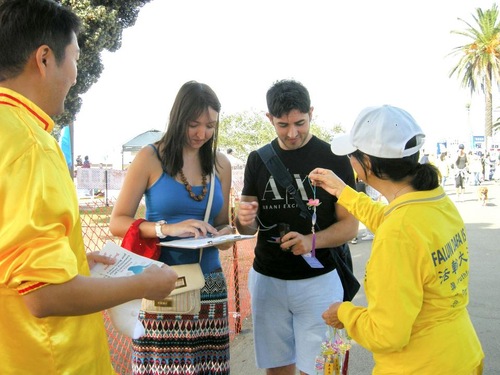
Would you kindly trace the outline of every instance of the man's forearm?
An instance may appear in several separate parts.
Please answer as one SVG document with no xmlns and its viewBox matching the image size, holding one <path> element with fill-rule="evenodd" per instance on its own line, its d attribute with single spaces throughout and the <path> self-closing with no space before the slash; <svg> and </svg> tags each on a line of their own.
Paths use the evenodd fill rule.
<svg viewBox="0 0 500 375">
<path fill-rule="evenodd" d="M 323 230 L 317 232 L 316 237 L 316 248 L 323 248 L 334 247 L 339 246 L 347 242 L 356 236 L 358 231 L 358 221 L 354 218 L 350 218 L 338 222 L 333 224 L 327 228 Z"/>
</svg>

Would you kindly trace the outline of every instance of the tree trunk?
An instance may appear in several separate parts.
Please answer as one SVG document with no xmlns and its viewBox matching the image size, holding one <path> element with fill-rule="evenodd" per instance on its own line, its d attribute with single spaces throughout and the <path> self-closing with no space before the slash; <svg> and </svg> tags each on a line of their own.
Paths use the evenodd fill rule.
<svg viewBox="0 0 500 375">
<path fill-rule="evenodd" d="M 489 151 L 489 142 L 491 138 L 492 134 L 492 123 L 493 123 L 492 119 L 493 115 L 492 100 L 492 69 L 491 64 L 489 64 L 486 72 L 485 83 L 485 143 L 485 152 L 488 153 Z"/>
</svg>

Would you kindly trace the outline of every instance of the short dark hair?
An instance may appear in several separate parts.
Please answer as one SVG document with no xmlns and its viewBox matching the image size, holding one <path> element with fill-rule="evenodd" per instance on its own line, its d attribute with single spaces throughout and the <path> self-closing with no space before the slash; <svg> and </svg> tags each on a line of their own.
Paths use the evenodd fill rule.
<svg viewBox="0 0 500 375">
<path fill-rule="evenodd" d="M 160 156 L 163 168 L 169 175 L 173 176 L 179 172 L 183 166 L 183 148 L 187 141 L 187 131 L 190 122 L 195 120 L 206 111 L 211 108 L 220 114 L 221 106 L 220 101 L 215 93 L 208 85 L 194 81 L 188 81 L 180 89 L 176 97 L 170 113 L 169 121 L 166 132 L 159 143 L 164 146 Z M 203 172 L 209 174 L 212 172 L 216 158 L 219 121 L 218 117 L 213 137 L 200 148 L 200 159 Z"/>
<path fill-rule="evenodd" d="M 275 82 L 269 89 L 266 96 L 268 111 L 272 116 L 279 118 L 287 114 L 293 110 L 298 110 L 302 113 L 308 113 L 311 107 L 311 103 L 309 93 L 306 87 L 300 82 L 293 80 L 281 80 Z"/>
<path fill-rule="evenodd" d="M 79 34 L 81 26 L 81 21 L 71 10 L 51 0 L 6 0 L 0 3 L 0 81 L 18 76 L 23 70 L 31 54 L 42 45 L 48 45 L 53 51 L 58 64 L 65 58 L 65 50 L 72 40 L 72 33 Z"/>
</svg>

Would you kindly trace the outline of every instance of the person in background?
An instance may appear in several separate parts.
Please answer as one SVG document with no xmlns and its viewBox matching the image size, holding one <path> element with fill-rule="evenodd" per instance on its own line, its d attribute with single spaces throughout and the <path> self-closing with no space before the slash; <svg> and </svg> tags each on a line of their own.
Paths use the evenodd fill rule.
<svg viewBox="0 0 500 375">
<path fill-rule="evenodd" d="M 420 164 L 426 164 L 430 163 L 429 153 L 424 150 L 422 150 L 422 155 L 419 161 Z"/>
<path fill-rule="evenodd" d="M 112 264 L 110 259 L 85 251 L 75 186 L 69 174 L 64 156 L 56 140 L 50 133 L 55 125 L 51 117 L 63 112 L 65 98 L 70 88 L 76 82 L 79 53 L 77 38 L 81 22 L 73 12 L 51 0 L 7 0 L 0 2 L 0 147 L 3 153 L 0 162 L 0 316 L 0 373 L 5 375 L 66 374 L 114 374 L 101 310 L 139 298 L 165 298 L 175 286 L 177 274 L 168 267 L 151 266 L 141 274 L 117 278 L 90 278 L 90 268 L 97 262 Z"/>
<path fill-rule="evenodd" d="M 362 179 L 379 191 L 388 201 L 387 206 L 353 190 L 331 171 L 321 168 L 314 169 L 309 176 L 313 183 L 338 198 L 338 202 L 375 233 L 370 258 L 366 266 L 364 286 L 368 307 L 358 306 L 351 302 L 333 303 L 323 314 L 326 323 L 340 329 L 344 328 L 357 343 L 373 353 L 375 364 L 372 374 L 432 374 L 477 375 L 482 373 L 483 350 L 467 310 L 469 299 L 469 255 L 465 225 L 456 207 L 440 186 L 436 168 L 430 164 L 419 164 L 418 159 L 425 135 L 410 114 L 401 108 L 386 105 L 366 108 L 360 112 L 349 135 L 332 139 L 332 150 L 340 155 L 349 155 L 352 165 Z"/>
<path fill-rule="evenodd" d="M 449 171 L 450 167 L 446 151 L 440 154 L 438 159 L 437 166 L 440 176 L 440 183 L 443 188 L 446 184 L 446 181 L 449 175 Z"/>
<path fill-rule="evenodd" d="M 317 163 L 337 171 L 350 185 L 354 186 L 353 170 L 347 158 L 333 155 L 328 144 L 309 133 L 313 111 L 308 90 L 301 83 L 291 80 L 283 80 L 274 83 L 267 93 L 268 117 L 277 134 L 271 145 L 294 179 L 296 188 L 305 202 L 314 197 L 321 203 L 317 208 L 317 223 L 321 229 L 316 232 L 316 258 L 324 268 L 314 268 L 310 265 L 313 240 L 311 218 L 303 218 L 294 198 L 273 179 L 257 151 L 250 152 L 246 166 L 243 191 L 236 221 L 240 234 L 253 234 L 259 231 L 253 266 L 249 279 L 257 367 L 266 369 L 266 374 L 295 374 L 298 367 L 301 374 L 315 374 L 315 358 L 325 337 L 326 328 L 320 314 L 333 302 L 343 300 L 343 290 L 330 249 L 344 244 L 357 234 L 358 221 L 344 209 L 336 204 L 336 199 L 323 191 L 315 191 L 306 176 Z M 280 234 L 278 223 L 287 224 L 290 230 L 285 234 Z M 341 249 L 350 255 L 347 244 Z"/>
<path fill-rule="evenodd" d="M 484 177 L 485 175 L 485 180 L 490 181 L 493 179 L 493 175 L 495 171 L 496 165 L 496 161 L 494 156 L 489 152 L 487 152 L 485 156 L 485 170 Z"/>
<path fill-rule="evenodd" d="M 147 221 L 141 223 L 139 227 L 141 238 L 158 238 L 162 241 L 171 241 L 183 237 L 230 234 L 234 231 L 229 225 L 229 197 L 231 181 L 231 165 L 226 155 L 217 151 L 217 138 L 221 105 L 214 91 L 206 84 L 190 81 L 180 88 L 172 107 L 166 133 L 159 141 L 143 148 L 137 155 L 128 169 L 124 183 L 111 215 L 110 230 L 114 235 L 123 237 L 133 222 L 141 199 L 145 196 Z M 181 315 L 165 313 L 149 314 L 142 311 L 138 317 L 146 328 L 146 335 L 133 341 L 132 374 L 221 374 L 229 374 L 229 338 L 227 288 L 218 250 L 227 250 L 233 243 L 227 243 L 222 245 L 203 249 L 201 263 L 206 285 L 201 289 L 201 311 L 195 315 Z M 160 261 L 170 265 L 198 263 L 200 254 L 200 249 L 182 249 L 162 246 Z M 213 183 L 215 188 L 209 221 L 204 222 L 209 190 Z M 210 177 L 215 171 L 215 178 Z"/>
<path fill-rule="evenodd" d="M 84 162 L 83 163 L 82 168 L 91 168 L 91 165 L 89 160 L 89 156 L 85 156 L 84 158 Z"/>
<path fill-rule="evenodd" d="M 457 157 L 455 161 L 455 166 L 456 170 L 455 175 L 456 199 L 457 202 L 463 202 L 463 195 L 465 191 L 465 186 L 467 177 L 467 173 L 468 161 L 467 156 L 464 150 L 464 145 L 460 144 L 458 148 L 458 152 Z"/>
<path fill-rule="evenodd" d="M 500 153 L 498 153 L 497 156 L 495 163 L 495 171 L 493 176 L 493 180 L 497 182 L 498 181 L 500 180 Z"/>
<path fill-rule="evenodd" d="M 483 178 L 483 174 L 482 172 L 483 168 L 483 164 L 481 160 L 481 156 L 477 153 L 472 153 L 472 151 L 470 151 L 468 155 L 467 159 L 469 162 L 469 171 L 472 175 L 474 179 L 470 181 L 470 185 L 473 186 L 477 186 L 481 185 Z"/>
</svg>

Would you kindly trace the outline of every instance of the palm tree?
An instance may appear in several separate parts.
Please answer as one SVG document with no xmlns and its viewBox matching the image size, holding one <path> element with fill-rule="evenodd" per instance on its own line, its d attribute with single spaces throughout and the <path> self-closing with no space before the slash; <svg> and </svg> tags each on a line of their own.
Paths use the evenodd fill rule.
<svg viewBox="0 0 500 375">
<path fill-rule="evenodd" d="M 495 123 L 493 123 L 492 128 L 494 133 L 498 132 L 499 130 L 500 132 L 500 117 L 496 119 Z"/>
<path fill-rule="evenodd" d="M 461 56 L 457 64 L 450 73 L 450 77 L 456 74 L 461 81 L 462 87 L 469 87 L 473 93 L 480 89 L 485 95 L 485 145 L 487 149 L 488 137 L 492 137 L 492 119 L 493 115 L 492 106 L 492 88 L 494 83 L 500 84 L 500 22 L 498 6 L 494 3 L 492 8 L 484 11 L 478 7 L 476 10 L 477 14 L 473 16 L 474 20 L 477 25 L 473 26 L 468 22 L 459 18 L 460 21 L 464 22 L 468 27 L 462 31 L 452 31 L 452 33 L 461 35 L 469 38 L 471 42 L 462 46 L 455 48 L 451 54 L 457 55 Z"/>
</svg>

